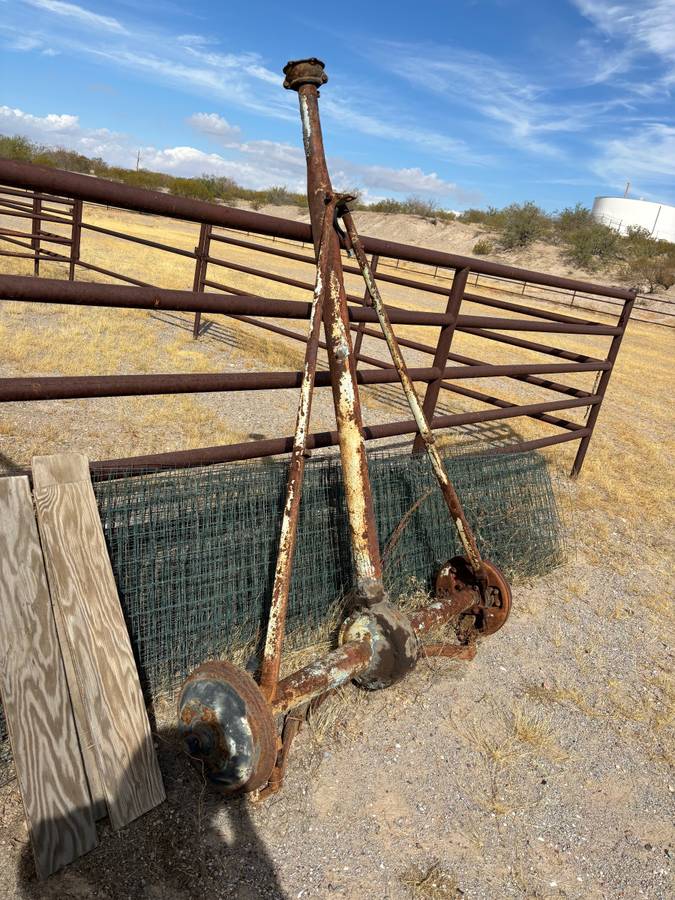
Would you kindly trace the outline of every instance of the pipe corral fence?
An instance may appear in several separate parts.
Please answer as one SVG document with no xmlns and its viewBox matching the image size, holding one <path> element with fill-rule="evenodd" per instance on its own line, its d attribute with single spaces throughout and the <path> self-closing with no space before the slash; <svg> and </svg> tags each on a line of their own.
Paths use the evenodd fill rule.
<svg viewBox="0 0 675 900">
<path fill-rule="evenodd" d="M 241 209 L 194 200 L 16 161 L 0 160 L 0 217 L 13 217 L 24 229 L 0 226 L 1 256 L 32 262 L 33 276 L 0 275 L 0 298 L 14 301 L 193 313 L 193 332 L 196 339 L 205 327 L 204 316 L 225 315 L 296 342 L 306 343 L 307 335 L 288 327 L 288 320 L 308 320 L 316 261 L 309 224 Z M 436 430 L 524 417 L 542 424 L 542 436 L 493 448 L 495 452 L 530 450 L 572 441 L 579 443 L 570 474 L 580 473 L 636 296 L 635 292 L 375 238 L 361 238 L 381 290 L 397 292 L 388 308 L 401 347 L 428 364 L 411 368 L 412 380 L 425 384 L 424 411 Z M 1 402 L 207 392 L 250 391 L 300 387 L 300 371 L 177 375 L 167 374 L 1 378 Z M 164 288 L 87 260 L 86 251 L 90 234 L 119 242 L 110 257 L 120 259 L 129 242 L 191 261 L 191 283 L 183 290 Z M 286 436 L 227 445 L 92 462 L 93 471 L 206 464 L 279 455 L 291 451 L 292 437 Z M 370 349 L 383 338 L 367 292 L 346 294 L 360 385 L 398 383 L 394 367 Z M 86 214 L 98 205 L 197 224 L 195 248 L 186 249 L 92 223 Z M 468 380 L 497 378 L 533 387 L 532 402 L 517 401 L 465 386 Z M 365 427 L 367 441 L 417 433 L 413 418 Z M 434 415 L 442 391 L 475 401 L 483 408 L 474 412 Z M 581 335 L 594 339 L 593 354 L 558 346 L 558 335 Z M 453 352 L 462 333 L 479 338 L 485 349 L 480 358 Z M 406 338 L 406 326 L 427 326 L 438 333 L 434 343 Z M 280 284 L 294 288 L 308 300 L 284 300 L 262 295 Z M 337 432 L 312 433 L 307 440 L 310 449 L 337 445 Z M 235 283 L 238 273 L 260 279 L 260 293 L 245 292 Z M 592 383 L 582 389 L 559 378 L 568 373 L 588 373 Z M 61 264 L 62 278 L 38 278 L 45 262 Z M 242 250 L 261 255 L 260 267 L 242 264 L 234 254 Z M 508 362 L 509 348 L 530 353 L 533 362 Z M 565 303 L 592 316 L 566 315 L 551 308 Z M 316 387 L 329 386 L 328 373 L 317 372 Z M 114 282 L 76 281 L 84 273 Z M 358 268 L 345 261 L 345 275 L 360 275 Z M 567 417 L 568 409 L 582 412 L 582 420 Z M 475 315 L 476 308 L 496 311 L 496 315 Z M 400 300 L 408 292 L 417 302 Z"/>
</svg>

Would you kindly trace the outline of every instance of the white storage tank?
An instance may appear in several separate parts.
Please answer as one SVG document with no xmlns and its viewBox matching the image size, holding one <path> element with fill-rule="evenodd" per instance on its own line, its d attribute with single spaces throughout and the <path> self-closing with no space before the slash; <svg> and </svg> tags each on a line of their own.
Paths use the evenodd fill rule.
<svg viewBox="0 0 675 900">
<path fill-rule="evenodd" d="M 625 197 L 596 197 L 593 204 L 592 213 L 594 219 L 624 234 L 629 227 L 639 227 L 647 230 L 652 237 L 675 243 L 675 206 Z"/>
</svg>

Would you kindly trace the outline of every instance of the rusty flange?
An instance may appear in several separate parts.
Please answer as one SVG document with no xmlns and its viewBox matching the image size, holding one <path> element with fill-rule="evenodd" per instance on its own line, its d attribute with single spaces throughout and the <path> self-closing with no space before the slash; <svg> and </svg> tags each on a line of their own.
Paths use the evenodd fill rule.
<svg viewBox="0 0 675 900">
<path fill-rule="evenodd" d="M 440 569 L 436 579 L 436 596 L 442 599 L 452 600 L 461 596 L 469 596 L 469 592 L 475 596 L 475 603 L 460 616 L 458 622 L 458 633 L 463 640 L 468 641 L 476 638 L 492 635 L 504 625 L 510 612 L 512 599 L 510 587 L 500 569 L 492 563 L 483 560 L 484 571 L 487 576 L 487 584 L 485 592 L 486 602 L 482 601 L 478 583 L 465 557 L 457 556 Z"/>
<path fill-rule="evenodd" d="M 277 734 L 271 709 L 255 681 L 244 671 L 223 660 L 205 662 L 191 674 L 184 684 L 178 704 L 179 728 L 188 754 L 197 767 L 221 793 L 249 792 L 258 789 L 267 782 L 274 767 L 277 754 Z"/>
<path fill-rule="evenodd" d="M 325 67 L 324 62 L 316 58 L 309 58 L 309 59 L 289 61 L 286 65 L 283 70 L 285 77 L 283 85 L 287 89 L 296 90 L 304 84 L 312 84 L 319 87 L 326 83 L 328 78 L 324 70 Z"/>
</svg>

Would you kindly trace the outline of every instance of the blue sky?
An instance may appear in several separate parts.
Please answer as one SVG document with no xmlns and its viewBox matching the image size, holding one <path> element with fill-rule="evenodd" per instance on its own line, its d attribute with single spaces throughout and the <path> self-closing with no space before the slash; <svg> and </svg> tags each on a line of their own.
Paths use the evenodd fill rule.
<svg viewBox="0 0 675 900">
<path fill-rule="evenodd" d="M 181 175 L 224 174 L 251 188 L 282 184 L 298 190 L 305 186 L 296 95 L 282 89 L 282 67 L 288 59 L 315 55 L 325 60 L 330 81 L 322 91 L 321 110 L 333 181 L 340 188 L 359 186 L 366 198 L 423 196 L 451 209 L 533 200 L 551 211 L 580 201 L 590 206 L 594 195 L 620 193 L 629 179 L 633 195 L 675 204 L 675 0 L 425 0 L 409 5 L 374 0 L 364 5 L 249 2 L 116 1 L 0 0 L 0 134 L 22 134 L 45 143 L 70 147 L 117 164 L 134 166 L 138 149 L 145 167 Z"/>
</svg>

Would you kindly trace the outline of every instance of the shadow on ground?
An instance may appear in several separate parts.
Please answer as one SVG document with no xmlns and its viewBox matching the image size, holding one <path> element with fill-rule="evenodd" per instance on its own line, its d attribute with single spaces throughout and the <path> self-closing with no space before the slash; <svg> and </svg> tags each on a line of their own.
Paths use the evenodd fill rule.
<svg viewBox="0 0 675 900">
<path fill-rule="evenodd" d="M 212 791 L 182 753 L 174 731 L 167 729 L 154 733 L 167 796 L 166 802 L 116 833 L 105 819 L 98 823 L 99 846 L 45 881 L 37 881 L 30 845 L 26 845 L 19 864 L 17 896 L 29 900 L 55 900 L 96 897 L 111 900 L 146 897 L 150 900 L 191 900 L 195 898 L 234 898 L 238 900 L 283 900 L 286 896 L 279 884 L 273 863 L 251 820 L 250 803 L 246 798 L 223 798 Z"/>
</svg>

